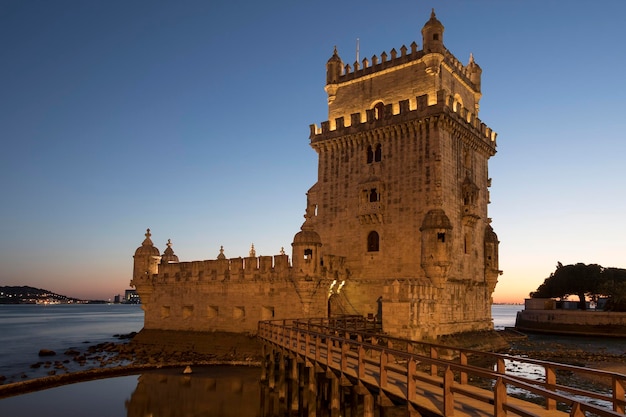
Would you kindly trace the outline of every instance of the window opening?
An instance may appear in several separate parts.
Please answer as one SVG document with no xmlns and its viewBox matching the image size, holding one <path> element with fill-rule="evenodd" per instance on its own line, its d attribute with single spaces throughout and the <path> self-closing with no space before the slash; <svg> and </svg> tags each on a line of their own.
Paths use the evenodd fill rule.
<svg viewBox="0 0 626 417">
<path fill-rule="evenodd" d="M 374 155 L 374 161 L 376 162 L 380 162 L 381 160 L 382 153 L 382 149 L 380 144 L 377 144 L 376 147 Z"/>
<path fill-rule="evenodd" d="M 369 201 L 371 202 L 375 202 L 379 201 L 379 195 L 376 188 L 372 188 L 370 191 L 369 197 Z"/>
<path fill-rule="evenodd" d="M 367 240 L 367 244 L 368 252 L 378 252 L 379 250 L 379 236 L 377 232 L 373 231 L 369 233 Z"/>
<path fill-rule="evenodd" d="M 307 260 L 311 259 L 313 254 L 313 253 L 312 249 L 308 248 L 304 250 L 304 259 Z"/>
<path fill-rule="evenodd" d="M 372 149 L 372 146 L 368 146 L 367 149 L 367 154 L 366 152 L 367 158 L 367 162 L 368 164 L 373 162 L 374 158 L 374 153 Z"/>
<path fill-rule="evenodd" d="M 444 232 L 440 232 L 438 233 L 437 234 L 437 240 L 443 243 L 445 243 L 445 234 Z"/>
</svg>

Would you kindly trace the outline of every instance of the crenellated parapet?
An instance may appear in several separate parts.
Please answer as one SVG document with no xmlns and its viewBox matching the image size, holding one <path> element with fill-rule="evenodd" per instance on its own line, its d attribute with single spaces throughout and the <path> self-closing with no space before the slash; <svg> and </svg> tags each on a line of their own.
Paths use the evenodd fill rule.
<svg viewBox="0 0 626 417">
<path fill-rule="evenodd" d="M 339 84 L 352 81 L 397 67 L 416 64 L 422 61 L 426 55 L 431 55 L 422 50 L 418 50 L 418 45 L 414 42 L 410 44 L 410 49 L 403 45 L 400 47 L 399 52 L 394 48 L 389 53 L 383 52 L 378 56 L 375 55 L 370 58 L 363 58 L 360 62 L 356 61 L 351 65 L 349 64 L 342 65 L 338 74 L 334 77 L 327 78 L 328 84 Z M 477 66 L 471 57 L 469 62 L 466 66 L 449 51 L 444 46 L 442 51 L 443 63 L 454 70 L 455 74 L 468 84 L 472 86 L 475 90 L 480 91 L 480 81 L 476 77 L 476 70 Z"/>
<path fill-rule="evenodd" d="M 158 282 L 168 283 L 179 282 L 194 282 L 246 280 L 262 280 L 289 279 L 291 272 L 291 268 L 288 255 L 282 254 L 273 256 L 241 257 L 234 258 L 159 264 L 158 273 L 154 276 Z"/>
<path fill-rule="evenodd" d="M 350 121 L 341 116 L 333 121 L 323 121 L 319 127 L 314 124 L 310 125 L 310 137 L 312 147 L 317 148 L 324 142 L 340 141 L 345 137 L 359 133 L 367 130 L 371 131 L 377 128 L 382 128 L 434 116 L 445 115 L 470 130 L 478 137 L 482 139 L 482 143 L 495 151 L 497 134 L 479 119 L 476 114 L 465 108 L 444 90 L 439 90 L 435 98 L 425 95 L 418 96 L 413 100 L 404 100 L 394 105 L 388 104 L 384 106 L 382 117 L 376 117 L 375 109 L 368 109 L 363 113 L 354 113 L 350 115 Z"/>
</svg>

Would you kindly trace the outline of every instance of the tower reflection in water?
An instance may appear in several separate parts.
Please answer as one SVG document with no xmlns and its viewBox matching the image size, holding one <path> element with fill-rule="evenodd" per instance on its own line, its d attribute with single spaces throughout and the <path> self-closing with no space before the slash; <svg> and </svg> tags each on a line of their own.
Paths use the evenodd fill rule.
<svg viewBox="0 0 626 417">
<path fill-rule="evenodd" d="M 194 368 L 192 375 L 182 375 L 179 370 L 162 370 L 144 373 L 138 379 L 137 386 L 125 405 L 128 417 L 198 417 L 202 416 L 271 417 L 326 417 L 342 416 L 346 417 L 406 415 L 406 407 L 382 407 L 375 405 L 377 401 L 369 394 L 364 394 L 355 386 L 340 386 L 334 378 L 328 378 L 320 373 L 309 379 L 306 372 L 297 379 L 279 377 L 274 383 L 260 380 L 261 370 L 257 368 L 220 366 L 216 367 Z"/>
<path fill-rule="evenodd" d="M 194 368 L 192 374 L 181 374 L 180 369 L 172 370 L 162 370 L 144 373 L 138 378 L 137 387 L 125 404 L 128 417 L 150 417 L 217 416 L 250 417 L 258 415 L 259 405 L 259 380 L 260 370 L 255 368 L 241 367 L 214 367 Z"/>
</svg>

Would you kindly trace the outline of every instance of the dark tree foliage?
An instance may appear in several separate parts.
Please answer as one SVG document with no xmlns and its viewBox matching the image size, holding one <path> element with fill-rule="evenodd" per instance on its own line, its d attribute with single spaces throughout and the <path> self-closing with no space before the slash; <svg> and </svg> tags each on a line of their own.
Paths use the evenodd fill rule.
<svg viewBox="0 0 626 417">
<path fill-rule="evenodd" d="M 565 298 L 571 295 L 577 295 L 579 298 L 579 308 L 585 310 L 587 296 L 593 297 L 598 295 L 601 285 L 601 280 L 602 266 L 595 264 L 586 265 L 582 263 L 578 263 L 574 265 L 563 265 L 559 262 L 555 271 L 538 287 L 536 291 L 529 295 L 534 298 Z"/>
<path fill-rule="evenodd" d="M 617 311 L 626 311 L 626 269 L 612 268 L 605 268 L 602 273 L 602 284 L 600 290 L 602 294 L 609 296 L 609 299 L 607 303 L 606 310 Z"/>
</svg>

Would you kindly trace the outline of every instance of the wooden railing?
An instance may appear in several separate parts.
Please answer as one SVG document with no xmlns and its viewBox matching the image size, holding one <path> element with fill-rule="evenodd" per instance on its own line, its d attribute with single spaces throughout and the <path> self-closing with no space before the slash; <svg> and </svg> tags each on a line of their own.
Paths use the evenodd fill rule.
<svg viewBox="0 0 626 417">
<path fill-rule="evenodd" d="M 495 353 L 485 352 L 395 338 L 374 332 L 377 324 L 357 316 L 349 316 L 336 319 L 279 320 L 259 322 L 258 336 L 266 343 L 355 379 L 365 385 L 374 385 L 388 395 L 395 396 L 401 395 L 404 399 L 419 406 L 421 402 L 416 387 L 423 393 L 425 389 L 442 398 L 435 409 L 429 410 L 444 416 L 452 416 L 460 401 L 477 400 L 497 417 L 504 417 L 508 412 L 527 417 L 550 416 L 567 413 L 574 417 L 581 417 L 588 414 L 605 417 L 624 416 L 626 405 L 625 393 L 626 375 L 604 371 Z M 608 393 L 596 392 L 571 386 L 561 380 L 563 374 L 604 379 L 611 384 Z M 536 378 L 530 378 L 518 375 L 511 371 L 512 365 L 531 366 L 543 373 Z M 524 399 L 516 398 L 508 392 L 515 388 L 529 394 Z M 483 388 L 477 386 L 476 381 L 481 381 Z"/>
</svg>

